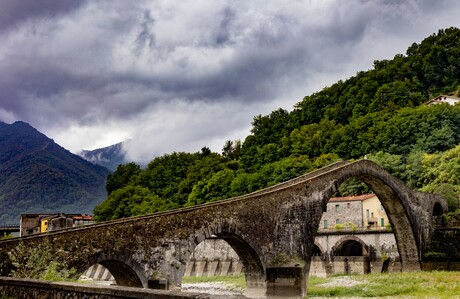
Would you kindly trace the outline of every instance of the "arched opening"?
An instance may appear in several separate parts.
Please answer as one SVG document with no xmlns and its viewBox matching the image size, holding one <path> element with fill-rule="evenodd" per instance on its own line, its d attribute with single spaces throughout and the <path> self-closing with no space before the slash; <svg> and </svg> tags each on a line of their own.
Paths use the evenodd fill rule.
<svg viewBox="0 0 460 299">
<path fill-rule="evenodd" d="M 432 217 L 433 216 L 442 216 L 443 214 L 443 209 L 440 203 L 438 202 L 436 202 L 433 207 Z"/>
<path fill-rule="evenodd" d="M 140 287 L 141 288 L 144 286 L 136 273 L 131 267 L 124 263 L 119 261 L 113 260 L 108 260 L 98 262 L 103 266 L 108 269 L 108 270 L 113 276 L 118 286 Z"/>
<path fill-rule="evenodd" d="M 215 236 L 204 240 L 196 246 L 192 253 L 191 257 L 187 263 L 184 275 L 186 277 L 220 276 L 235 275 L 243 274 L 243 265 L 238 255 L 226 241 Z"/>
<path fill-rule="evenodd" d="M 242 282 L 246 284 L 246 289 L 242 289 L 231 287 L 232 290 L 226 290 L 224 285 L 222 290 L 214 288 L 212 292 L 223 292 L 222 294 L 232 293 L 236 295 L 258 286 L 256 285 L 265 279 L 265 272 L 257 253 L 248 243 L 235 233 L 231 232 L 219 232 L 202 239 L 200 243 L 196 245 L 186 265 L 182 282 L 182 291 L 195 290 L 194 282 L 201 280 L 194 277 L 206 277 L 215 276 L 212 281 L 219 281 L 219 275 L 224 283 L 228 279 L 224 276 L 231 276 L 236 279 L 237 283 Z M 201 289 L 202 292 L 206 292 L 206 289 Z"/>
<path fill-rule="evenodd" d="M 442 207 L 440 203 L 439 202 L 435 202 L 434 206 L 433 204 L 433 209 L 432 214 L 433 224 L 438 227 L 442 226 L 443 224 L 443 214 L 444 212 Z"/>
<path fill-rule="evenodd" d="M 394 234 L 395 241 L 397 250 L 397 254 L 390 254 L 397 262 L 394 267 L 398 268 L 412 270 L 421 269 L 420 258 L 420 242 L 417 234 L 414 233 L 417 225 L 416 220 L 411 213 L 411 194 L 403 183 L 394 178 L 383 170 L 375 166 L 373 162 L 367 161 L 362 161 L 351 164 L 341 175 L 338 175 L 330 194 L 334 194 L 339 188 L 339 186 L 350 178 L 354 178 L 362 182 L 373 192 L 380 202 L 380 209 L 385 212 L 388 218 L 388 222 L 380 216 L 372 215 L 371 210 L 368 218 L 367 210 L 364 211 L 364 217 L 367 221 L 367 226 L 371 228 L 385 228 Z M 328 203 L 326 197 L 324 202 Z"/>
<path fill-rule="evenodd" d="M 93 283 L 103 285 L 116 285 L 116 283 L 115 279 L 109 270 L 101 264 L 98 263 L 91 266 L 79 277 L 79 281 L 84 281 L 82 282 L 90 281 Z"/>
<path fill-rule="evenodd" d="M 322 256 L 323 254 L 322 250 L 320 248 L 317 244 L 314 244 L 312 254 L 314 256 Z"/>
<path fill-rule="evenodd" d="M 327 244 L 324 253 L 328 258 L 321 262 L 326 263 L 323 267 L 327 275 L 332 275 L 338 273 L 350 273 L 344 270 L 352 268 L 352 273 L 368 273 L 372 270 L 380 272 L 382 260 L 390 257 L 394 262 L 394 268 L 402 267 L 399 261 L 399 249 L 393 229 L 391 217 L 387 212 L 387 206 L 391 210 L 399 212 L 395 216 L 404 218 L 404 208 L 399 200 L 391 193 L 391 189 L 374 177 L 362 175 L 339 179 L 337 188 L 333 195 L 326 201 L 314 243 Z M 411 227 L 402 227 L 406 234 L 412 234 Z M 313 266 L 319 268 L 319 261 L 312 259 Z M 363 266 L 358 268 L 354 267 L 357 263 Z M 402 222 L 398 219 L 397 227 L 400 229 L 399 223 Z M 383 190 L 383 201 L 378 194 L 382 194 Z"/>
<path fill-rule="evenodd" d="M 343 241 L 341 244 L 336 245 L 339 246 L 335 249 L 334 256 L 362 256 L 367 255 L 367 250 L 363 247 L 365 246 L 364 244 L 352 239 L 351 239 Z"/>
<path fill-rule="evenodd" d="M 336 274 L 344 273 L 345 274 L 366 274 L 370 272 L 371 267 L 369 259 L 369 246 L 360 239 L 354 236 L 345 236 L 337 242 L 332 249 L 333 255 L 332 259 L 336 270 Z"/>
<path fill-rule="evenodd" d="M 148 282 L 143 273 L 143 269 L 139 264 L 135 263 L 129 254 L 124 255 L 122 254 L 116 254 L 109 252 L 105 252 L 89 257 L 86 264 L 79 265 L 79 272 L 83 274 L 80 278 L 92 280 L 100 284 L 145 288 L 148 288 Z"/>
</svg>

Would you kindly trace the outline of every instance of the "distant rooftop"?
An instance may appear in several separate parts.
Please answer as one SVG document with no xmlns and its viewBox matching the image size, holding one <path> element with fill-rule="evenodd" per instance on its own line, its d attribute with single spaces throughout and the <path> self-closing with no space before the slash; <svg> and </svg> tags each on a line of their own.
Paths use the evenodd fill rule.
<svg viewBox="0 0 460 299">
<path fill-rule="evenodd" d="M 377 196 L 374 194 L 365 194 L 356 196 L 338 197 L 334 197 L 330 198 L 330 202 L 337 202 L 356 201 L 364 201 L 364 200 Z"/>
<path fill-rule="evenodd" d="M 431 99 L 424 104 L 429 105 L 445 103 L 452 105 L 454 105 L 459 102 L 460 102 L 460 98 L 454 96 L 444 95 L 440 95 L 436 97 L 432 99 Z"/>
</svg>

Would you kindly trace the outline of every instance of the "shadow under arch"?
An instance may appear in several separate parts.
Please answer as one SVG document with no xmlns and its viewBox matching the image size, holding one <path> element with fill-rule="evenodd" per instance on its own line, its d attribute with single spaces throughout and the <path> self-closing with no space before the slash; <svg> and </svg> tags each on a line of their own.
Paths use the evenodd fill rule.
<svg viewBox="0 0 460 299">
<path fill-rule="evenodd" d="M 315 256 L 322 256 L 324 255 L 325 251 L 321 246 L 321 245 L 316 242 L 315 242 L 313 246 L 312 255 Z"/>
<path fill-rule="evenodd" d="M 369 246 L 363 241 L 359 238 L 355 236 L 345 236 L 337 241 L 335 245 L 331 249 L 333 256 L 369 256 Z M 357 244 L 359 247 L 361 248 L 357 248 Z"/>
<path fill-rule="evenodd" d="M 397 245 L 402 269 L 407 270 L 421 270 L 421 239 L 420 230 L 410 208 L 409 197 L 414 196 L 409 193 L 408 189 L 403 182 L 398 179 L 393 177 L 374 163 L 368 160 L 362 160 L 346 165 L 346 170 L 335 172 L 334 176 L 331 180 L 332 184 L 325 190 L 323 198 L 323 207 L 326 207 L 328 201 L 342 183 L 351 178 L 355 178 L 363 182 L 376 194 L 385 210 L 394 233 Z"/>
<path fill-rule="evenodd" d="M 216 237 L 223 240 L 231 246 L 238 256 L 243 265 L 243 271 L 245 276 L 247 288 L 258 287 L 265 282 L 265 268 L 255 248 L 247 241 L 243 238 L 236 227 L 225 222 L 219 222 L 199 231 L 195 235 L 195 247 L 205 240 L 214 237 Z"/>
<path fill-rule="evenodd" d="M 81 266 L 77 269 L 82 273 L 91 266 L 95 264 L 99 264 L 105 267 L 113 276 L 118 286 L 123 286 L 144 288 L 148 288 L 148 282 L 145 276 L 143 269 L 139 264 L 135 262 L 129 254 L 119 254 L 108 252 L 99 253 L 89 258 L 87 263 Z"/>
<path fill-rule="evenodd" d="M 444 211 L 441 204 L 439 202 L 435 202 L 433 206 L 432 212 L 432 216 L 439 216 L 443 215 Z"/>
</svg>

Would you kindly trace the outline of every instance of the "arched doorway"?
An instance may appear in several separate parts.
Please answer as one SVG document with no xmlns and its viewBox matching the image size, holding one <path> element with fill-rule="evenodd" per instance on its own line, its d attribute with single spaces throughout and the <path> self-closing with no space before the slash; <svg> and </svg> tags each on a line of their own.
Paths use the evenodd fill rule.
<svg viewBox="0 0 460 299">
<path fill-rule="evenodd" d="M 369 251 L 368 247 L 363 241 L 356 237 L 352 236 L 347 236 L 339 240 L 332 250 L 333 252 L 333 260 L 335 265 L 336 271 L 339 273 L 343 271 L 344 274 L 350 274 L 354 273 L 361 274 L 365 274 L 370 272 L 370 268 L 369 257 L 368 255 Z"/>
<path fill-rule="evenodd" d="M 440 203 L 438 202 L 436 202 L 433 206 L 432 216 L 433 218 L 433 222 L 435 226 L 439 226 L 438 227 L 443 225 L 443 215 L 444 211 Z"/>
<path fill-rule="evenodd" d="M 440 203 L 438 202 L 437 202 L 433 205 L 433 209 L 432 216 L 439 217 L 437 216 L 442 216 L 444 212 L 442 207 Z"/>
<path fill-rule="evenodd" d="M 368 249 L 367 251 L 368 246 L 361 241 L 356 238 L 352 238 L 348 239 L 348 237 L 345 237 L 346 239 L 338 242 L 333 248 L 333 255 L 336 256 L 363 256 L 368 255 Z"/>
</svg>

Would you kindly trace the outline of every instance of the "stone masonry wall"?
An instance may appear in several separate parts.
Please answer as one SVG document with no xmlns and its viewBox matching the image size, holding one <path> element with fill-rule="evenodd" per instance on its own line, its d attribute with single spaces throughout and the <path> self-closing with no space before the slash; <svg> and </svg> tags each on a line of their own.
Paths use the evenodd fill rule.
<svg viewBox="0 0 460 299">
<path fill-rule="evenodd" d="M 212 295 L 193 293 L 189 293 L 177 291 L 166 291 L 142 289 L 126 287 L 112 287 L 80 284 L 76 283 L 56 282 L 43 281 L 27 279 L 17 279 L 0 277 L 0 297 L 5 296 L 8 298 L 21 299 L 33 299 L 37 298 L 58 299 L 107 299 L 130 298 L 155 299 L 190 299 L 194 298 L 205 299 L 212 299 Z M 220 296 L 220 298 L 226 298 L 226 296 Z"/>
<path fill-rule="evenodd" d="M 344 227 L 352 222 L 356 227 L 363 227 L 362 212 L 362 205 L 361 201 L 349 201 L 347 202 L 328 202 L 327 206 L 327 210 L 323 214 L 320 223 L 319 229 L 334 229 L 336 224 L 344 226 Z"/>
</svg>

